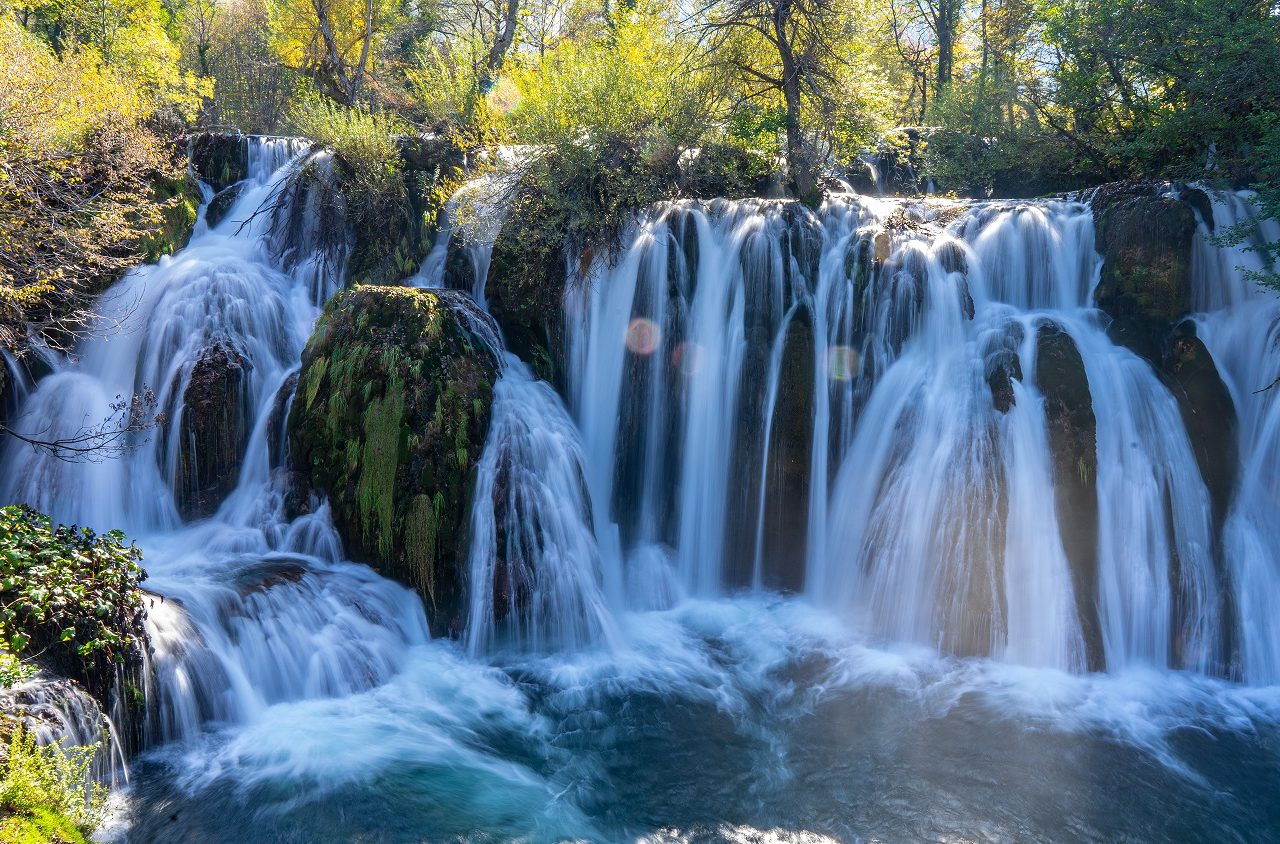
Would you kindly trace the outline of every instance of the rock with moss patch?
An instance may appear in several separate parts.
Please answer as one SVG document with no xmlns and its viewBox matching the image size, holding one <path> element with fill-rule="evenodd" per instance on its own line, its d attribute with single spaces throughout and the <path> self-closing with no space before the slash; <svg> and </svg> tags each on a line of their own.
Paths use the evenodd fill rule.
<svg viewBox="0 0 1280 844">
<path fill-rule="evenodd" d="M 304 353 L 298 388 L 288 420 L 291 466 L 308 477 L 310 488 L 328 498 L 348 555 L 416 588 L 424 599 L 434 634 L 456 634 L 462 626 L 465 546 L 474 471 L 485 441 L 500 362 L 492 342 L 494 327 L 464 293 L 392 287 L 360 286 L 338 294 L 329 302 Z"/>
<path fill-rule="evenodd" d="M 158 181 L 153 188 L 155 200 L 161 205 L 160 219 L 141 243 L 143 254 L 148 261 L 157 261 L 161 256 L 175 254 L 188 243 L 198 216 L 198 210 L 203 199 L 199 186 L 194 179 L 184 175 L 180 179 Z"/>
</svg>

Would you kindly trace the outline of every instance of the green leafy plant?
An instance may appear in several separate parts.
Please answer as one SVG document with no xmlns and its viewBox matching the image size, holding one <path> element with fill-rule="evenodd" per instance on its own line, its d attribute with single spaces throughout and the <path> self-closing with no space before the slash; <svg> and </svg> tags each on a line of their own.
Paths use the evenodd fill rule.
<svg viewBox="0 0 1280 844">
<path fill-rule="evenodd" d="M 124 665 L 139 646 L 136 631 L 141 629 L 143 614 L 142 597 L 136 585 L 146 576 L 140 565 L 141 553 L 119 530 L 100 535 L 87 528 L 52 524 L 49 517 L 24 506 L 0 507 L 0 639 L 11 653 L 37 657 L 87 684 L 92 692 L 100 694 L 106 690 L 94 687 L 110 665 Z"/>
</svg>

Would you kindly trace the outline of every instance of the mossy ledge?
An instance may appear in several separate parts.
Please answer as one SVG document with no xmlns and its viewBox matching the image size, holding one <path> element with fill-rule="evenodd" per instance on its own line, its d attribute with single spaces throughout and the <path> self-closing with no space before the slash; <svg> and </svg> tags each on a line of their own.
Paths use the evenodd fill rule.
<svg viewBox="0 0 1280 844">
<path fill-rule="evenodd" d="M 434 635 L 457 635 L 462 625 L 466 533 L 474 473 L 486 437 L 499 362 L 496 352 L 474 329 L 488 319 L 464 293 L 366 285 L 339 293 L 329 302 L 303 354 L 298 390 L 288 421 L 291 464 L 315 493 L 328 497 L 347 555 L 415 588 L 424 599 Z"/>
</svg>

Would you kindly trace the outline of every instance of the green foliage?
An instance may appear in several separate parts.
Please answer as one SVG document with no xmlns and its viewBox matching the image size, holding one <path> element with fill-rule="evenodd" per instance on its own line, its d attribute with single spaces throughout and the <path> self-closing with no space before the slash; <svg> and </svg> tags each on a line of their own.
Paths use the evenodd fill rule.
<svg viewBox="0 0 1280 844">
<path fill-rule="evenodd" d="M 331 150 L 341 168 L 342 188 L 357 246 L 350 268 L 352 280 L 356 282 L 387 282 L 403 278 L 416 268 L 416 256 L 423 251 L 415 241 L 418 235 L 411 213 L 398 137 L 410 131 L 408 125 L 388 111 L 363 105 L 347 107 L 312 93 L 300 99 L 289 114 L 294 131 Z"/>
<path fill-rule="evenodd" d="M 681 151 L 698 146 L 709 137 L 708 125 L 719 104 L 718 80 L 690 62 L 692 43 L 672 32 L 655 9 L 643 5 L 615 18 L 613 29 L 562 42 L 536 61 L 522 65 L 511 73 L 521 97 L 507 121 L 518 140 L 541 148 L 525 175 L 524 186 L 513 202 L 518 214 L 536 213 L 537 231 L 527 231 L 531 262 L 557 261 L 567 241 L 586 254 L 599 254 L 615 247 L 618 233 L 638 209 L 676 194 Z"/>
<path fill-rule="evenodd" d="M 34 667 L 21 661 L 17 656 L 0 646 L 0 688 L 6 688 L 11 687 L 28 679 L 36 673 Z"/>
<path fill-rule="evenodd" d="M 21 505 L 0 508 L 0 637 L 10 652 L 42 658 L 78 677 L 89 675 L 91 691 L 95 691 L 92 679 L 111 666 L 125 664 L 131 651 L 138 647 L 135 635 L 141 627 L 143 608 L 138 583 L 146 576 L 140 566 L 141 552 L 117 530 L 100 536 L 89 529 L 63 525 L 53 526 L 49 517 Z"/>
<path fill-rule="evenodd" d="M 97 746 L 82 747 L 66 745 L 37 746 L 34 734 L 19 727 L 10 737 L 0 786 L 0 840 L 17 844 L 46 844 L 53 841 L 75 844 L 85 841 L 101 822 L 105 809 L 106 789 L 92 780 L 90 770 Z"/>
</svg>

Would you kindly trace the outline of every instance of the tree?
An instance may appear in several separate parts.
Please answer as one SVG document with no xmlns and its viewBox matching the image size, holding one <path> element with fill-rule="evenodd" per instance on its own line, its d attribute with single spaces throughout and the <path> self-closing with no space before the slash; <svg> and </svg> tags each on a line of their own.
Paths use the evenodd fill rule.
<svg viewBox="0 0 1280 844">
<path fill-rule="evenodd" d="M 283 64 L 312 78 L 325 94 L 337 102 L 350 106 L 356 104 L 363 95 L 381 41 L 392 27 L 397 15 L 395 0 L 272 0 L 270 7 L 272 42 Z"/>
<path fill-rule="evenodd" d="M 812 202 L 818 195 L 819 156 L 804 127 L 802 117 L 805 95 L 822 97 L 833 80 L 833 66 L 837 60 L 836 40 L 843 31 L 836 0 L 710 0 L 693 18 L 704 33 L 709 54 L 726 62 L 742 76 L 752 98 L 771 92 L 780 93 L 785 111 L 784 128 L 788 175 L 795 195 Z"/>
</svg>

